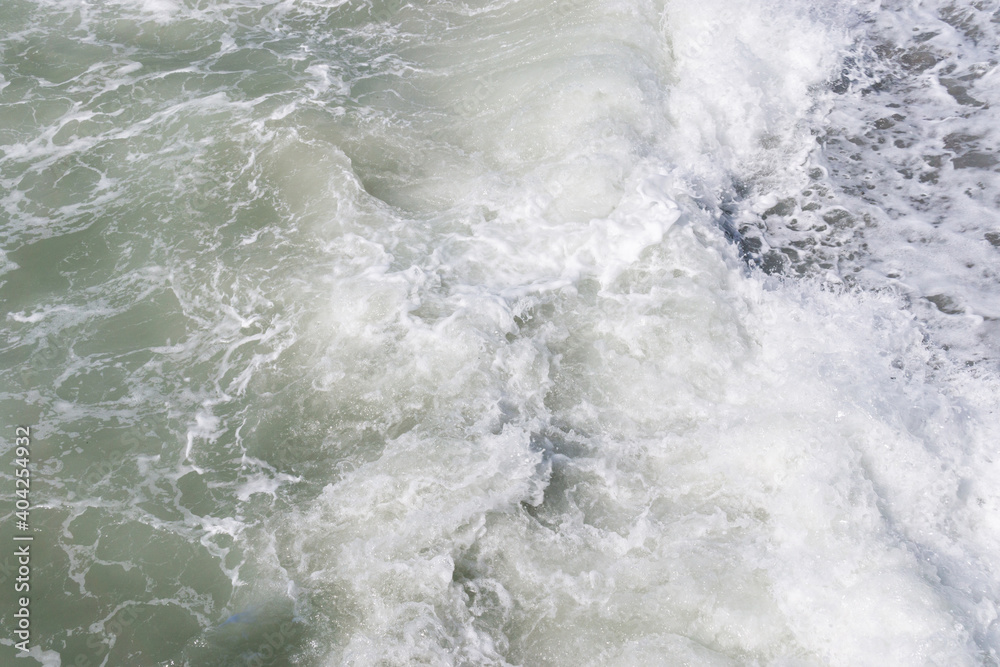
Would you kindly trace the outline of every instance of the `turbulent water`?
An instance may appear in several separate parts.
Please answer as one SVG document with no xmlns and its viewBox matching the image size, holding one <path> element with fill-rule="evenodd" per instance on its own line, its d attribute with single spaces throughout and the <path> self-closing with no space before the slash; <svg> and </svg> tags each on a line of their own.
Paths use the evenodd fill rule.
<svg viewBox="0 0 1000 667">
<path fill-rule="evenodd" d="M 612 0 L 3 0 L 0 10 L 0 389 L 4 434 L 0 663 L 50 666 L 443 665 L 1000 665 L 1000 3 L 986 1 Z M 14 426 L 31 426 L 31 642 L 27 656 L 16 645 Z"/>
</svg>

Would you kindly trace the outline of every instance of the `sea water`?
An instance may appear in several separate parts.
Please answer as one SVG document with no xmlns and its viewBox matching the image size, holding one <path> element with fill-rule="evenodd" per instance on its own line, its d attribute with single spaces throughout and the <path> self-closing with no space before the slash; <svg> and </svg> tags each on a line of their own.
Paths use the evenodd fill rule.
<svg viewBox="0 0 1000 667">
<path fill-rule="evenodd" d="M 995 2 L 825 0 L 367 0 L 4 0 L 0 13 L 0 384 L 4 434 L 0 660 L 5 664 L 140 666 L 349 665 L 996 665 L 1000 659 L 1000 323 L 1000 6 Z M 16 646 L 15 437 L 16 425 L 31 427 L 31 636 L 27 653 Z"/>
</svg>

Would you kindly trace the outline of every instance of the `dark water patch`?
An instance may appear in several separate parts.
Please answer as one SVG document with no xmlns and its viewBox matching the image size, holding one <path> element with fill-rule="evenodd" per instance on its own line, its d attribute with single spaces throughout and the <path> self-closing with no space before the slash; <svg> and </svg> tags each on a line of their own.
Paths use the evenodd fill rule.
<svg viewBox="0 0 1000 667">
<path fill-rule="evenodd" d="M 960 314 L 965 312 L 965 309 L 951 296 L 944 294 L 937 294 L 924 297 L 929 301 L 935 305 L 942 313 L 949 314 Z"/>
<path fill-rule="evenodd" d="M 951 160 L 956 169 L 988 169 L 1000 163 L 1000 160 L 994 154 L 974 151 L 971 151 Z"/>
<path fill-rule="evenodd" d="M 46 295 L 63 294 L 70 285 L 70 281 L 66 274 L 74 263 L 73 258 L 78 256 L 82 245 L 96 241 L 101 231 L 97 225 L 86 229 L 40 240 L 21 247 L 8 253 L 9 259 L 17 264 L 18 268 L 4 276 L 5 283 L 0 288 L 0 300 L 6 305 L 5 312 L 14 312 Z"/>
<path fill-rule="evenodd" d="M 971 96 L 968 91 L 969 89 L 968 85 L 963 82 L 945 77 L 941 77 L 938 81 L 945 87 L 947 91 L 959 104 L 967 106 L 980 107 L 985 106 L 985 103 Z"/>
<path fill-rule="evenodd" d="M 172 291 L 166 290 L 151 295 L 123 312 L 100 320 L 80 333 L 80 341 L 75 345 L 76 353 L 86 356 L 93 354 L 119 354 L 170 345 L 182 341 L 187 333 L 188 321 L 176 296 Z"/>
<path fill-rule="evenodd" d="M 307 653 L 307 627 L 304 619 L 298 618 L 287 604 L 267 603 L 256 606 L 252 606 L 229 615 L 217 625 L 189 641 L 179 656 L 166 663 L 170 667 L 180 667 L 190 665 L 210 665 L 214 667 L 290 667 L 301 663 Z"/>
</svg>

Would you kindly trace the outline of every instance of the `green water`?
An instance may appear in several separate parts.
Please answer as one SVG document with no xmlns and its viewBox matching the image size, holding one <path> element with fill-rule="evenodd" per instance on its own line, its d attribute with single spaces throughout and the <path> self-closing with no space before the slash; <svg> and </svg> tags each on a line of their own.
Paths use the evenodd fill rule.
<svg viewBox="0 0 1000 667">
<path fill-rule="evenodd" d="M 284 629 L 267 664 L 289 664 L 287 655 L 303 652 L 301 624 L 288 604 L 272 605 L 267 583 L 259 583 L 246 547 L 259 541 L 270 516 L 315 494 L 338 464 L 372 457 L 390 427 L 364 427 L 372 405 L 346 406 L 333 420 L 310 394 L 311 379 L 302 371 L 318 353 L 317 346 L 295 342 L 289 331 L 307 318 L 330 259 L 326 250 L 338 205 L 363 209 L 350 222 L 364 230 L 363 191 L 348 182 L 349 161 L 337 146 L 364 140 L 365 126 L 387 113 L 333 91 L 308 96 L 311 64 L 332 60 L 356 77 L 362 70 L 377 78 L 379 45 L 363 36 L 344 39 L 342 27 L 367 22 L 366 11 L 329 11 L 324 15 L 274 17 L 275 7 L 207 6 L 182 20 L 164 22 L 120 6 L 48 6 L 9 2 L 2 13 L 3 58 L 0 124 L 3 239 L 7 265 L 0 292 L 7 324 L 1 362 L 6 390 L 2 423 L 34 427 L 32 632 L 67 665 L 151 665 L 178 658 L 200 664 L 245 664 L 263 651 L 261 636 Z M 236 489 L 263 471 L 296 480 L 274 494 L 240 499 Z M 186 435 L 192 415 L 212 410 L 224 427 L 187 448 Z M 10 586 L 4 586 L 4 626 L 11 625 Z M 290 118 L 275 112 L 291 102 L 299 105 Z M 246 607 L 242 620 L 213 629 Z M 11 521 L 0 538 L 10 545 Z"/>
</svg>

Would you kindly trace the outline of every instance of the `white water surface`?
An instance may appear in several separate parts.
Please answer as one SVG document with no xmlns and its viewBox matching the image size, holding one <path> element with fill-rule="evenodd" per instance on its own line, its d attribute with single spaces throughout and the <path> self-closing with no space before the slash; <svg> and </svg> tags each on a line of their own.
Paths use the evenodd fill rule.
<svg viewBox="0 0 1000 667">
<path fill-rule="evenodd" d="M 162 0 L 104 3 L 14 0 L 0 16 L 0 258 L 2 404 L 6 423 L 32 426 L 34 564 L 32 660 L 48 665 L 999 665 L 1000 435 L 997 124 L 1000 9 L 994 4 L 684 0 L 448 0 L 425 2 Z M 13 627 L 11 588 L 4 584 L 0 625 Z M 15 661 L 13 641 L 1 640 L 1 659 Z"/>
</svg>

